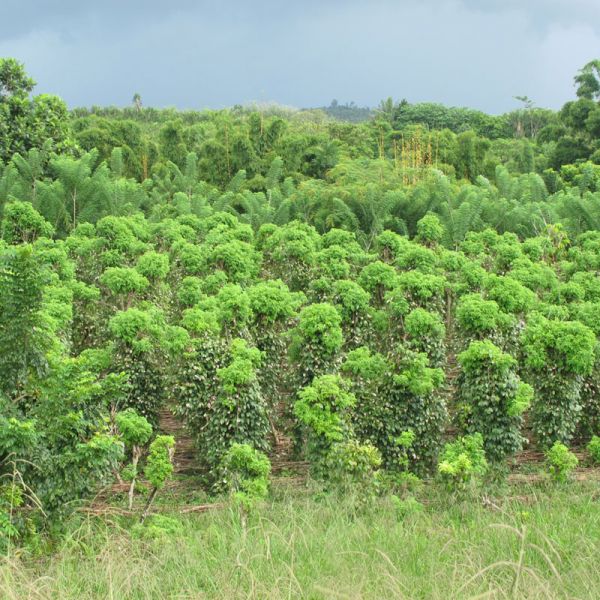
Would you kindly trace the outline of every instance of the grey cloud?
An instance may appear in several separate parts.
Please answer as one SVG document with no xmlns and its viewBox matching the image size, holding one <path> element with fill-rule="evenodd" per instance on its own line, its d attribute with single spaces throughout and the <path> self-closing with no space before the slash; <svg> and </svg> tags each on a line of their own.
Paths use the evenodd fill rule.
<svg viewBox="0 0 600 600">
<path fill-rule="evenodd" d="M 600 52 L 600 38 L 597 3 L 590 0 L 530 0 L 520 3 L 515 0 L 480 2 L 473 0 L 408 1 L 306 0 L 302 3 L 230 1 L 227 5 L 206 1 L 178 0 L 169 4 L 155 0 L 106 1 L 98 3 L 0 0 L 0 56 L 15 56 L 26 63 L 29 72 L 39 82 L 38 90 L 60 94 L 70 105 L 127 104 L 135 90 L 141 93 L 146 105 L 174 105 L 184 108 L 218 107 L 256 100 L 271 100 L 298 106 L 323 105 L 334 97 L 372 106 L 388 95 L 413 101 L 436 101 L 500 112 L 516 107 L 513 96 L 526 93 L 540 105 L 558 107 L 573 95 L 572 78 L 577 69 Z"/>
</svg>

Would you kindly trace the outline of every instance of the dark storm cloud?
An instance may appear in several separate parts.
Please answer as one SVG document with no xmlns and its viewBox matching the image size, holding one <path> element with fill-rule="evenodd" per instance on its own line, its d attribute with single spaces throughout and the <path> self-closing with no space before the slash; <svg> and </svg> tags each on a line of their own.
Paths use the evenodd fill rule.
<svg viewBox="0 0 600 600">
<path fill-rule="evenodd" d="M 516 106 L 513 96 L 527 94 L 540 105 L 557 107 L 573 96 L 572 77 L 583 64 L 600 53 L 600 3 L 596 0 L 439 0 L 403 1 L 307 0 L 289 3 L 266 0 L 255 2 L 232 0 L 226 4 L 208 1 L 106 0 L 100 2 L 0 0 L 0 56 L 14 56 L 25 62 L 29 72 L 38 82 L 38 90 L 58 93 L 71 105 L 126 104 L 138 90 L 147 105 L 173 105 L 184 108 L 218 107 L 258 100 L 272 100 L 296 106 L 322 105 L 335 98 L 373 105 L 386 96 L 470 106 L 498 113 Z"/>
</svg>

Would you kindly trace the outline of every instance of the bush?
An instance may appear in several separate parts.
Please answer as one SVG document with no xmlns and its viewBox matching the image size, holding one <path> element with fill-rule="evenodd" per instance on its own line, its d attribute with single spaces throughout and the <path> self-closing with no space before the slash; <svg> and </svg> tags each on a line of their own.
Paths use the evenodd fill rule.
<svg viewBox="0 0 600 600">
<path fill-rule="evenodd" d="M 138 446 L 144 446 L 149 440 L 152 434 L 152 427 L 148 421 L 134 410 L 130 408 L 118 413 L 115 417 L 115 421 L 124 442 L 127 447 L 132 448 Z"/>
<path fill-rule="evenodd" d="M 260 389 L 257 373 L 262 357 L 261 352 L 257 349 L 249 346 L 245 340 L 237 338 L 232 341 L 225 359 L 226 365 L 216 370 L 215 395 L 206 397 L 206 420 L 198 438 L 201 443 L 200 450 L 208 464 L 213 478 L 221 477 L 219 468 L 225 455 L 233 443 L 247 443 L 258 450 L 265 451 L 269 448 L 268 434 L 270 430 L 266 403 Z"/>
<path fill-rule="evenodd" d="M 466 411 L 466 425 L 469 433 L 479 432 L 483 435 L 485 452 L 491 462 L 500 463 L 521 449 L 523 440 L 520 431 L 522 424 L 522 414 L 528 407 L 533 396 L 533 389 L 520 381 L 516 373 L 517 363 L 513 357 L 504 353 L 491 342 L 487 340 L 471 342 L 467 350 L 458 355 L 458 361 L 461 367 L 458 383 L 458 396 Z"/>
<path fill-rule="evenodd" d="M 175 445 L 175 441 L 173 436 L 163 435 L 158 435 L 150 446 L 145 468 L 144 472 L 146 477 L 153 487 L 157 489 L 162 489 L 167 481 L 171 478 L 174 469 L 172 461 Z"/>
<path fill-rule="evenodd" d="M 228 488 L 232 494 L 235 501 L 239 503 L 243 509 L 248 510 L 258 501 L 265 499 L 268 495 L 269 477 L 271 466 L 268 457 L 248 444 L 233 443 L 224 456 L 222 465 L 224 477 Z"/>
<path fill-rule="evenodd" d="M 356 493 L 364 501 L 374 496 L 377 490 L 378 476 L 382 461 L 379 451 L 372 444 L 362 444 L 356 440 L 352 439 L 347 441 L 334 444 L 327 458 L 327 464 L 328 482 L 335 487 L 337 491 L 343 494 Z"/>
<path fill-rule="evenodd" d="M 307 452 L 311 465 L 312 472 L 318 479 L 328 479 L 327 463 L 328 456 L 334 444 L 342 442 L 351 437 L 350 410 L 356 403 L 356 398 L 348 390 L 348 384 L 337 375 L 324 375 L 315 379 L 311 385 L 301 389 L 298 393 L 298 399 L 294 405 L 294 413 L 307 430 Z"/>
<path fill-rule="evenodd" d="M 462 489 L 469 485 L 477 485 L 487 472 L 488 466 L 483 445 L 483 437 L 478 433 L 459 438 L 453 442 L 445 444 L 437 470 L 443 479 L 447 482 L 452 489 Z"/>
<path fill-rule="evenodd" d="M 600 465 L 600 436 L 593 436 L 589 443 L 588 442 L 587 448 L 594 463 Z"/>
<path fill-rule="evenodd" d="M 492 300 L 486 300 L 477 294 L 470 294 L 463 297 L 458 304 L 456 317 L 458 325 L 465 336 L 469 339 L 480 339 L 483 337 L 496 336 L 511 325 L 512 321 L 511 317 L 500 310 L 498 304 Z"/>
<path fill-rule="evenodd" d="M 447 414 L 444 398 L 438 391 L 444 380 L 444 372 L 440 369 L 430 367 L 427 355 L 413 352 L 400 344 L 388 357 L 389 369 L 383 374 L 382 382 L 374 403 L 364 411 L 366 438 L 376 445 L 382 454 L 386 469 L 395 469 L 399 459 L 406 453 L 406 448 L 398 444 L 398 439 L 410 430 L 414 435 L 408 454 L 411 471 L 419 475 L 427 474 L 434 468 L 441 443 L 442 434 Z"/>
<path fill-rule="evenodd" d="M 439 217 L 434 213 L 428 213 L 417 222 L 417 235 L 416 239 L 426 245 L 433 245 L 441 241 L 445 232 Z"/>
<path fill-rule="evenodd" d="M 298 369 L 300 384 L 305 385 L 311 382 L 313 378 L 324 374 L 333 371 L 340 351 L 344 341 L 341 326 L 341 316 L 333 305 L 325 303 L 309 305 L 301 311 L 298 324 L 292 333 L 291 356 Z"/>
<path fill-rule="evenodd" d="M 533 428 L 541 445 L 546 448 L 556 441 L 567 443 L 571 440 L 576 430 L 581 412 L 581 390 L 583 377 L 591 373 L 595 359 L 594 351 L 596 339 L 592 331 L 580 322 L 550 320 L 537 314 L 530 318 L 522 336 L 522 342 L 526 365 L 531 375 L 536 393 L 532 412 Z"/>
<path fill-rule="evenodd" d="M 134 492 L 136 482 L 138 462 L 142 454 L 142 448 L 147 444 L 151 437 L 152 433 L 152 427 L 145 417 L 137 414 L 135 410 L 128 409 L 115 415 L 115 421 L 125 445 L 132 452 L 132 461 L 126 477 L 131 481 L 128 497 L 128 506 L 131 511 Z"/>
<path fill-rule="evenodd" d="M 569 450 L 567 446 L 557 441 L 552 446 L 545 454 L 547 466 L 552 479 L 556 482 L 563 483 L 567 481 L 578 464 L 578 460 L 574 453 Z"/>
<path fill-rule="evenodd" d="M 418 307 L 406 316 L 405 323 L 405 328 L 409 338 L 408 342 L 411 348 L 419 352 L 425 353 L 429 358 L 432 365 L 436 367 L 443 367 L 446 357 L 446 351 L 444 340 L 446 334 L 446 330 L 439 315 L 432 313 Z"/>
</svg>

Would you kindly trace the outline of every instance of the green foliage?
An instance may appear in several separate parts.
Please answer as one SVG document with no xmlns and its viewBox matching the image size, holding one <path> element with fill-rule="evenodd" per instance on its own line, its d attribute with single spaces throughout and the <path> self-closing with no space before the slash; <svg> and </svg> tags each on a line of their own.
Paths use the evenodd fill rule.
<svg viewBox="0 0 600 600">
<path fill-rule="evenodd" d="M 54 234 L 54 229 L 34 208 L 31 204 L 27 202 L 14 201 L 7 204 L 4 208 L 2 223 L 1 237 L 5 241 L 10 244 L 33 243 L 38 237 L 50 237 Z"/>
<path fill-rule="evenodd" d="M 269 447 L 268 433 L 270 429 L 266 402 L 260 388 L 257 372 L 261 359 L 260 350 L 250 347 L 244 339 L 234 339 L 225 352 L 216 345 L 199 346 L 196 358 L 215 356 L 213 364 L 190 365 L 192 380 L 189 384 L 183 380 L 180 389 L 180 408 L 197 440 L 198 448 L 208 467 L 214 484 L 219 487 L 223 484 L 222 476 L 219 472 L 225 454 L 233 443 L 248 444 L 260 451 L 267 451 Z"/>
<path fill-rule="evenodd" d="M 268 281 L 258 283 L 248 289 L 248 293 L 250 308 L 257 319 L 263 325 L 266 323 L 272 324 L 278 321 L 284 321 L 294 316 L 298 307 L 302 302 L 302 295 L 291 293 L 286 285 L 280 280 Z"/>
<path fill-rule="evenodd" d="M 341 316 L 333 305 L 326 303 L 308 305 L 301 310 L 297 326 L 292 332 L 291 357 L 298 366 L 300 381 L 305 384 L 310 382 L 314 377 L 332 371 L 336 363 L 337 356 L 344 341 L 341 326 Z"/>
<path fill-rule="evenodd" d="M 415 270 L 402 273 L 398 276 L 398 286 L 405 294 L 411 308 L 420 307 L 430 310 L 434 310 L 441 311 L 446 282 L 442 276 L 425 273 Z"/>
<path fill-rule="evenodd" d="M 230 280 L 234 282 L 243 282 L 256 277 L 260 269 L 261 257 L 251 244 L 237 240 L 233 240 L 229 242 L 216 245 L 208 257 L 208 266 L 216 268 L 225 272 Z"/>
<path fill-rule="evenodd" d="M 168 256 L 154 251 L 148 251 L 140 256 L 135 267 L 138 272 L 149 280 L 154 281 L 165 278 L 169 272 L 169 260 Z M 104 284 L 108 287 L 114 292 L 110 284 Z"/>
<path fill-rule="evenodd" d="M 127 409 L 120 412 L 115 415 L 115 422 L 126 446 L 131 448 L 135 446 L 143 446 L 148 443 L 152 434 L 152 426 L 145 418 L 132 409 Z"/>
<path fill-rule="evenodd" d="M 444 341 L 446 334 L 446 329 L 441 319 L 437 314 L 429 312 L 421 308 L 416 308 L 406 316 L 404 324 L 406 332 L 409 338 L 409 346 L 418 352 L 426 353 L 429 358 L 430 362 L 433 366 L 440 367 L 444 366 L 446 351 Z"/>
<path fill-rule="evenodd" d="M 267 497 L 271 467 L 268 457 L 248 444 L 233 443 L 224 456 L 223 461 L 223 473 L 235 501 L 239 503 L 245 510 L 251 509 L 256 502 L 263 500 Z"/>
<path fill-rule="evenodd" d="M 147 278 L 136 270 L 132 268 L 122 267 L 109 267 L 102 275 L 99 282 L 106 287 L 110 292 L 116 296 L 121 296 L 127 298 L 126 303 L 122 308 L 126 308 L 134 294 L 143 292 L 148 288 L 149 282 Z"/>
<path fill-rule="evenodd" d="M 390 498 L 395 509 L 398 515 L 399 519 L 403 520 L 408 518 L 413 515 L 423 512 L 425 506 L 411 495 L 403 499 L 393 494 Z"/>
<path fill-rule="evenodd" d="M 531 316 L 522 337 L 522 343 L 525 355 L 525 365 L 530 369 L 536 394 L 532 413 L 534 431 L 542 446 L 548 447 L 557 441 L 568 442 L 574 434 L 581 414 L 581 395 L 582 377 L 591 372 L 594 362 L 595 336 L 591 330 L 579 322 L 550 320 L 538 314 Z"/>
<path fill-rule="evenodd" d="M 551 357 L 555 357 L 565 369 L 574 374 L 585 375 L 591 371 L 594 359 L 595 336 L 591 330 L 581 323 L 574 321 L 568 321 L 564 322 L 546 319 L 539 315 L 533 315 L 528 324 L 523 335 L 523 344 L 526 355 L 526 365 L 533 369 L 542 369 L 552 362 Z"/>
<path fill-rule="evenodd" d="M 43 526 L 42 512 L 31 497 L 38 495 L 51 519 L 93 494 L 122 463 L 123 441 L 132 460 L 131 479 L 167 398 L 194 440 L 207 483 L 226 487 L 225 458 L 231 446 L 246 445 L 254 452 L 268 452 L 271 440 L 291 435 L 304 444 L 315 474 L 330 485 L 371 498 L 376 488 L 402 493 L 435 468 L 446 425 L 448 392 L 451 417 L 467 434 L 481 434 L 487 459 L 496 466 L 521 448 L 524 413 L 529 409 L 536 443 L 542 448 L 597 434 L 600 421 L 600 364 L 596 347 L 600 324 L 600 238 L 597 64 L 588 63 L 576 77 L 578 98 L 556 113 L 534 108 L 526 97 L 523 108 L 498 118 L 467 110 L 385 101 L 372 121 L 357 125 L 330 122 L 318 113 L 240 108 L 200 113 L 142 108 L 138 97 L 132 109 L 76 109 L 69 122 L 63 103 L 48 96 L 30 97 L 33 84 L 17 61 L 0 59 L 0 454 L 2 480 L 10 477 L 9 454 L 20 462 L 24 485 L 1 491 L 18 508 L 1 526 L 24 542 L 28 526 Z M 464 448 L 448 459 L 448 479 L 464 485 L 478 468 Z M 460 366 L 458 381 L 452 377 L 455 352 Z M 115 420 L 122 437 L 108 435 Z"/>
<path fill-rule="evenodd" d="M 338 442 L 342 440 L 346 432 L 347 424 L 344 413 L 355 404 L 355 397 L 347 391 L 347 386 L 337 375 L 324 375 L 315 379 L 311 385 L 304 388 L 297 393 L 299 398 L 293 407 L 297 417 L 317 436 L 324 439 L 328 443 Z"/>
<path fill-rule="evenodd" d="M 360 347 L 348 353 L 348 354 L 342 366 L 342 371 L 350 373 L 356 377 L 360 377 L 362 380 L 371 381 L 377 380 L 384 375 L 388 368 L 388 364 L 383 356 L 377 353 L 373 354 L 369 348 L 365 347 Z"/>
<path fill-rule="evenodd" d="M 222 327 L 231 332 L 236 332 L 243 329 L 251 316 L 250 300 L 247 293 L 237 284 L 225 284 L 219 291 L 216 297 L 215 307 L 219 322 L 221 323 Z"/>
<path fill-rule="evenodd" d="M 460 302 L 457 308 L 456 318 L 459 325 L 468 337 L 479 338 L 483 336 L 491 335 L 510 326 L 512 322 L 509 316 L 504 314 L 499 308 L 498 304 L 492 300 L 484 300 L 479 294 L 470 294 L 461 298 Z"/>
<path fill-rule="evenodd" d="M 296 416 L 306 429 L 308 433 L 307 450 L 313 472 L 317 478 L 326 479 L 328 475 L 326 461 L 333 445 L 343 441 L 351 435 L 350 410 L 356 403 L 356 398 L 349 392 L 347 383 L 338 376 L 334 375 L 323 375 L 314 379 L 311 385 L 303 388 L 298 392 L 298 399 L 294 405 L 294 412 Z"/>
<path fill-rule="evenodd" d="M 479 432 L 483 437 L 486 457 L 493 463 L 500 463 L 521 449 L 523 440 L 520 432 L 522 425 L 522 414 L 528 407 L 533 397 L 533 389 L 527 384 L 520 382 L 516 373 L 517 361 L 509 355 L 504 353 L 487 339 L 486 341 L 473 341 L 466 350 L 457 356 L 462 369 L 458 382 L 458 396 L 466 411 L 466 426 L 469 433 Z"/>
<path fill-rule="evenodd" d="M 137 352 L 148 352 L 152 347 L 153 342 L 152 338 L 156 333 L 155 321 L 153 315 L 149 312 L 134 308 L 131 308 L 125 311 L 118 312 L 115 316 L 111 318 L 109 325 L 111 333 L 117 338 L 123 342 L 129 345 Z"/>
<path fill-rule="evenodd" d="M 52 343 L 49 333 L 47 319 L 43 312 L 43 296 L 48 277 L 47 272 L 29 244 L 12 249 L 0 250 L 0 353 L 2 357 L 0 364 L 0 392 L 8 396 L 14 395 L 25 385 L 29 376 L 34 373 L 39 377 L 45 373 L 47 366 L 46 354 Z"/>
<path fill-rule="evenodd" d="M 172 517 L 156 514 L 150 516 L 142 523 L 137 523 L 132 527 L 131 532 L 133 536 L 139 537 L 145 540 L 163 540 L 176 535 L 180 535 L 183 531 L 184 527 L 181 521 Z"/>
<path fill-rule="evenodd" d="M 247 342 L 242 339 L 236 339 L 232 341 L 230 351 L 232 360 L 228 366 L 217 370 L 217 376 L 221 382 L 225 393 L 233 395 L 242 387 L 251 384 L 256 378 L 256 368 L 260 365 L 261 359 L 261 354 L 258 349 L 248 347 Z"/>
<path fill-rule="evenodd" d="M 193 276 L 186 276 L 180 282 L 177 291 L 177 298 L 180 304 L 184 307 L 190 307 L 200 302 L 203 296 L 202 289 L 202 281 L 200 278 Z"/>
<path fill-rule="evenodd" d="M 145 467 L 144 472 L 146 477 L 153 487 L 157 489 L 162 489 L 166 483 L 172 476 L 174 468 L 172 462 L 175 446 L 175 440 L 173 436 L 165 435 L 158 435 L 150 445 Z"/>
<path fill-rule="evenodd" d="M 79 362 L 83 369 L 78 379 L 74 368 L 68 372 L 69 388 L 57 380 L 54 387 L 48 382 L 40 391 L 40 398 L 28 408 L 24 416 L 10 416 L 15 413 L 14 404 L 0 404 L 3 415 L 0 420 L 0 476 L 3 481 L 17 481 L 24 492 L 22 501 L 13 514 L 20 535 L 22 527 L 33 519 L 42 527 L 48 522 L 58 521 L 97 490 L 97 486 L 107 483 L 123 457 L 123 444 L 107 432 L 97 412 L 103 389 L 95 374 Z"/>
<path fill-rule="evenodd" d="M 545 452 L 546 461 L 549 472 L 552 478 L 555 482 L 562 483 L 567 482 L 573 471 L 578 465 L 578 459 L 565 445 L 557 441 Z"/>
<path fill-rule="evenodd" d="M 194 439 L 198 448 L 199 456 L 204 456 L 209 448 L 207 437 L 207 427 L 220 405 L 214 402 L 214 398 L 220 393 L 220 381 L 217 376 L 217 370 L 227 364 L 227 345 L 224 341 L 210 335 L 205 335 L 201 341 L 196 341 L 178 364 L 174 374 L 173 396 L 175 401 L 175 411 L 181 417 Z"/>
<path fill-rule="evenodd" d="M 593 436 L 587 445 L 587 449 L 590 454 L 592 461 L 596 464 L 600 464 L 600 436 Z"/>
<path fill-rule="evenodd" d="M 63 101 L 55 96 L 43 94 L 30 98 L 29 95 L 35 86 L 35 82 L 27 76 L 23 64 L 12 58 L 0 58 L 0 65 L 0 153 L 0 162 L 9 160 L 16 153 L 24 154 L 31 148 L 44 149 L 51 151 L 64 151 L 74 146 L 69 136 L 67 107 Z"/>
<path fill-rule="evenodd" d="M 441 434 L 446 418 L 446 406 L 444 400 L 437 392 L 444 380 L 444 372 L 440 369 L 430 367 L 428 357 L 423 354 L 400 349 L 398 355 L 394 358 L 392 371 L 386 375 L 381 392 L 386 400 L 380 410 L 376 409 L 375 414 L 380 413 L 382 431 L 372 438 L 380 440 L 376 445 L 381 451 L 386 464 L 395 464 L 404 451 L 397 441 L 404 432 L 410 430 L 414 433 L 415 439 L 410 449 L 409 456 L 412 470 L 418 474 L 428 473 L 434 465 L 441 442 Z"/>
<path fill-rule="evenodd" d="M 441 477 L 454 489 L 461 489 L 469 485 L 477 485 L 485 474 L 488 467 L 483 446 L 483 437 L 478 432 L 457 439 L 445 445 L 438 466 L 438 471 Z"/>
<path fill-rule="evenodd" d="M 375 261 L 364 267 L 359 276 L 358 282 L 364 289 L 370 293 L 375 303 L 380 307 L 383 303 L 385 292 L 394 288 L 397 280 L 397 274 L 394 268 L 380 261 Z"/>
<path fill-rule="evenodd" d="M 372 444 L 362 444 L 355 439 L 345 441 L 333 444 L 326 460 L 328 484 L 332 486 L 339 494 L 357 494 L 362 502 L 373 499 L 377 491 L 379 480 L 379 471 L 382 461 L 379 451 Z"/>
<path fill-rule="evenodd" d="M 408 453 L 398 442 L 406 431 L 411 431 L 415 439 L 408 452 L 411 469 L 419 473 L 427 473 L 434 464 L 441 441 L 441 434 L 446 416 L 445 401 L 435 392 L 443 382 L 443 372 L 439 369 L 430 367 L 427 356 L 400 346 L 387 359 L 364 348 L 360 348 L 350 353 L 341 369 L 352 378 L 352 389 L 358 400 L 353 414 L 353 422 L 358 438 L 370 441 L 381 453 L 384 467 L 389 470 L 406 469 L 402 459 Z"/>
<path fill-rule="evenodd" d="M 444 236 L 444 229 L 442 224 L 438 215 L 429 213 L 420 219 L 417 224 L 417 240 L 422 242 L 426 245 L 434 245 L 440 242 Z"/>
<path fill-rule="evenodd" d="M 487 297 L 491 300 L 496 302 L 500 309 L 505 312 L 511 314 L 522 314 L 526 313 L 534 306 L 536 299 L 535 293 L 514 279 L 508 276 L 502 277 L 492 275 L 487 278 L 485 284 Z"/>
</svg>

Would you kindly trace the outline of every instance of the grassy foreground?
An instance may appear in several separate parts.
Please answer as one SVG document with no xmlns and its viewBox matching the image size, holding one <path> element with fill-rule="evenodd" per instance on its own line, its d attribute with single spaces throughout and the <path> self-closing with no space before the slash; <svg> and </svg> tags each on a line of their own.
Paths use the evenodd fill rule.
<svg viewBox="0 0 600 600">
<path fill-rule="evenodd" d="M 401 515 L 393 504 L 385 500 L 356 513 L 347 500 L 340 504 L 331 498 L 317 500 L 297 494 L 281 494 L 250 517 L 244 529 L 235 510 L 227 508 L 182 518 L 182 530 L 154 539 L 135 537 L 120 523 L 92 518 L 84 522 L 51 558 L 40 560 L 10 557 L 0 562 L 0 596 L 3 600 L 30 599 L 94 599 L 307 598 L 458 598 L 600 598 L 600 504 L 597 483 L 578 483 L 565 488 L 519 488 L 511 498 L 491 502 L 481 498 L 456 503 L 443 494 L 432 498 L 431 490 L 424 511 Z"/>
</svg>

